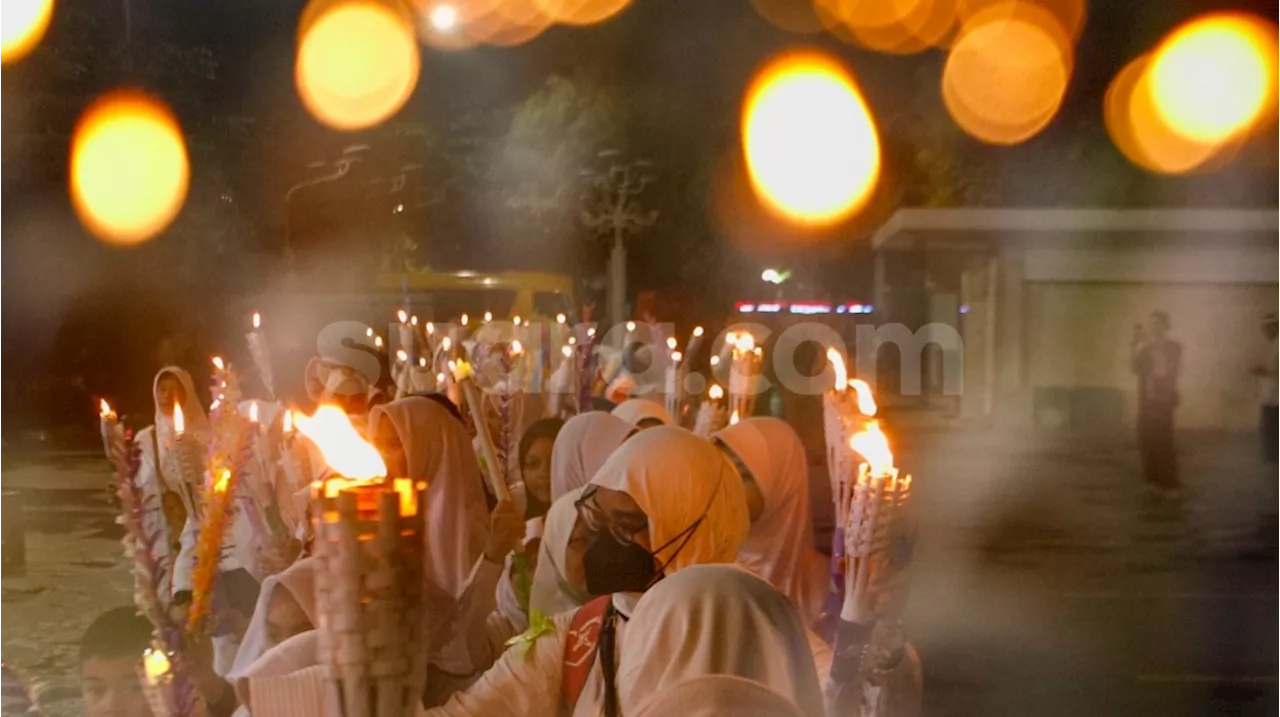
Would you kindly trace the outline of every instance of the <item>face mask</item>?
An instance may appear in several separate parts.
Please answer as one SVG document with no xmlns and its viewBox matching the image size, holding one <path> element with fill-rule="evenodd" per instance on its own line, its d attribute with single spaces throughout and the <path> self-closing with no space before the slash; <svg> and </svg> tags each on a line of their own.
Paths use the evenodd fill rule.
<svg viewBox="0 0 1280 717">
<path fill-rule="evenodd" d="M 622 544 L 607 530 L 596 535 L 584 555 L 583 563 L 588 593 L 598 596 L 621 592 L 643 592 L 654 582 L 658 574 L 653 555 L 637 544 Z"/>
</svg>

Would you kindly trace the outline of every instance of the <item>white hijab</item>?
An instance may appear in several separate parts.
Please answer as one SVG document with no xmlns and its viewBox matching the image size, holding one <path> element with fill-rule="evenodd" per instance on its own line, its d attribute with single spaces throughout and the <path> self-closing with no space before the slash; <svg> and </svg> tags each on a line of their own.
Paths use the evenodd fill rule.
<svg viewBox="0 0 1280 717">
<path fill-rule="evenodd" d="M 632 424 L 614 415 L 600 411 L 593 411 L 576 416 L 566 421 L 555 440 L 551 457 L 551 495 L 553 501 L 565 494 L 586 485 L 611 454 L 622 444 L 634 429 Z"/>
<path fill-rule="evenodd" d="M 202 446 L 207 445 L 212 435 L 211 425 L 197 396 L 192 378 L 187 371 L 178 367 L 170 366 L 161 369 L 156 375 L 153 381 L 153 400 L 155 408 L 154 419 L 156 446 L 158 450 L 157 461 L 167 482 L 177 480 L 180 473 L 176 458 L 172 453 L 173 442 L 175 438 L 174 418 L 163 411 L 159 399 L 159 384 L 164 375 L 170 375 L 177 379 L 182 386 L 184 395 L 181 405 L 185 424 L 184 435 L 196 440 Z"/>
<path fill-rule="evenodd" d="M 647 515 L 650 543 L 656 558 L 668 574 L 692 565 L 733 562 L 749 531 L 749 518 L 742 483 L 728 459 L 720 450 L 692 433 L 680 428 L 662 426 L 646 430 L 627 440 L 606 462 L 592 479 L 591 484 L 627 493 Z"/>
<path fill-rule="evenodd" d="M 633 717 L 721 717 L 728 715 L 735 717 L 806 717 L 805 713 L 787 697 L 764 685 L 745 678 L 728 675 L 710 675 L 685 680 L 663 690 L 639 706 Z"/>
<path fill-rule="evenodd" d="M 653 586 L 640 600 L 629 621 L 626 640 L 621 643 L 617 681 L 622 714 L 637 714 L 647 704 L 689 680 L 715 675 L 728 675 L 752 681 L 790 700 L 808 717 L 822 717 L 824 709 L 822 695 L 805 628 L 790 601 L 758 577 L 733 566 L 700 565 L 684 569 Z"/>
<path fill-rule="evenodd" d="M 622 419 L 633 426 L 638 427 L 640 422 L 649 419 L 657 419 L 664 425 L 672 425 L 672 420 L 665 407 L 656 401 L 644 398 L 632 398 L 622 402 L 611 411 L 612 415 Z"/>
<path fill-rule="evenodd" d="M 277 589 L 285 590 L 291 595 L 314 628 L 317 622 L 315 588 L 315 558 L 309 557 L 297 561 L 280 573 L 268 577 L 263 581 L 249 626 L 241 643 L 231 670 L 225 676 L 234 685 L 242 678 L 248 676 L 253 665 L 269 650 L 275 646 L 268 636 L 268 619 L 273 596 Z"/>
<path fill-rule="evenodd" d="M 585 488 L 578 487 L 555 499 L 547 515 L 530 593 L 529 611 L 538 610 L 549 618 L 584 605 L 591 596 L 584 591 L 572 586 L 564 576 L 564 568 L 568 546 L 577 520 L 576 502 Z"/>
<path fill-rule="evenodd" d="M 381 419 L 390 420 L 403 446 L 409 479 L 428 482 L 425 511 L 427 531 L 428 579 L 444 592 L 456 598 L 461 596 L 476 562 L 482 555 L 489 533 L 489 517 L 476 458 L 464 428 L 449 411 L 433 400 L 422 397 L 408 397 L 372 408 L 368 435 L 376 437 Z"/>
<path fill-rule="evenodd" d="M 806 625 L 812 625 L 820 616 L 828 585 L 828 561 L 814 547 L 806 452 L 798 434 L 784 421 L 768 417 L 748 418 L 713 435 L 725 444 L 745 465 L 763 495 L 763 512 L 753 524 L 746 542 L 738 555 L 737 562 L 768 581 L 792 600 Z"/>
</svg>

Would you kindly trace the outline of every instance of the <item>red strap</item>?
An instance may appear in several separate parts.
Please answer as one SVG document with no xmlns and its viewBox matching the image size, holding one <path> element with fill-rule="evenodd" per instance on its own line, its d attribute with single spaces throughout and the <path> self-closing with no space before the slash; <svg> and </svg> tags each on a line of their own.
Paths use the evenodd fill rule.
<svg viewBox="0 0 1280 717">
<path fill-rule="evenodd" d="M 563 662 L 562 695 L 571 713 L 575 707 L 585 686 L 591 668 L 594 662 L 600 632 L 606 611 L 611 602 L 611 596 L 606 595 L 596 598 L 580 608 L 575 614 L 565 641 Z"/>
</svg>

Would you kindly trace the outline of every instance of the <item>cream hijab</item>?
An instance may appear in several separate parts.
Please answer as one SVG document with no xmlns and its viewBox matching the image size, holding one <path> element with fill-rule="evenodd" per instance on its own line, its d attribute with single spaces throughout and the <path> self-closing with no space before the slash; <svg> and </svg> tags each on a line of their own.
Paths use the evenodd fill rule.
<svg viewBox="0 0 1280 717">
<path fill-rule="evenodd" d="M 531 587 L 529 608 L 531 612 L 536 610 L 550 617 L 575 609 L 586 603 L 590 597 L 585 591 L 572 586 L 564 576 L 564 567 L 569 543 L 578 517 L 575 504 L 585 487 L 578 487 L 556 498 L 547 515 L 537 563 Z"/>
<path fill-rule="evenodd" d="M 420 397 L 408 397 L 372 408 L 369 421 L 369 436 L 376 436 L 381 419 L 390 420 L 404 448 L 409 479 L 428 481 L 425 510 L 427 533 L 427 577 L 439 589 L 455 598 L 461 597 L 474 565 L 483 553 L 489 532 L 489 517 L 477 462 L 464 427 L 442 406 L 431 399 Z"/>
<path fill-rule="evenodd" d="M 763 495 L 764 511 L 753 524 L 746 542 L 738 555 L 737 562 L 768 581 L 792 600 L 806 625 L 812 625 L 820 616 L 828 584 L 828 562 L 814 547 L 806 453 L 798 434 L 785 422 L 775 418 L 758 417 L 744 420 L 717 433 L 714 437 L 736 454 L 751 474 Z"/>
<path fill-rule="evenodd" d="M 593 411 L 576 416 L 565 422 L 555 440 L 551 457 L 551 493 L 553 502 L 564 494 L 586 485 L 611 454 L 622 444 L 634 429 L 632 424 L 611 414 L 599 411 Z"/>
<path fill-rule="evenodd" d="M 280 573 L 268 577 L 263 581 L 254 612 L 231 669 L 226 677 L 234 686 L 239 679 L 248 676 L 253 665 L 269 650 L 275 646 L 270 639 L 268 632 L 269 612 L 274 594 L 277 589 L 286 591 L 295 601 L 313 627 L 317 624 L 315 589 L 315 558 L 309 557 L 297 561 Z"/>
<path fill-rule="evenodd" d="M 789 700 L 807 717 L 822 717 L 824 710 L 822 695 L 805 628 L 790 601 L 766 582 L 734 566 L 703 565 L 691 567 L 665 578 L 645 593 L 632 614 L 620 652 L 617 680 L 621 713 L 628 715 L 640 713 L 661 714 L 644 705 L 663 698 L 663 694 L 691 680 L 722 674 L 751 681 Z"/>
<path fill-rule="evenodd" d="M 161 379 L 166 375 L 170 375 L 177 379 L 182 387 L 184 395 L 181 405 L 185 423 L 184 435 L 193 437 L 202 445 L 206 445 L 212 436 L 211 426 L 197 395 L 192 378 L 186 370 L 172 365 L 161 369 L 156 375 L 153 381 L 153 400 L 155 407 L 154 421 L 156 444 L 158 450 L 157 461 L 167 479 L 176 480 L 180 470 L 172 453 L 172 449 L 175 438 L 174 420 L 172 416 L 165 414 L 161 407 L 159 397 L 159 387 Z"/>
<path fill-rule="evenodd" d="M 668 412 L 662 405 L 655 401 L 642 398 L 633 398 L 624 401 L 612 410 L 613 415 L 636 427 L 642 421 L 649 419 L 656 419 L 665 425 L 671 425 L 672 421 Z"/>
<path fill-rule="evenodd" d="M 631 438 L 609 458 L 592 479 L 590 484 L 627 493 L 648 516 L 649 539 L 656 558 L 668 574 L 692 565 L 733 562 L 749 531 L 749 519 L 742 483 L 726 456 L 710 443 L 683 429 L 663 426 L 643 431 Z"/>
</svg>

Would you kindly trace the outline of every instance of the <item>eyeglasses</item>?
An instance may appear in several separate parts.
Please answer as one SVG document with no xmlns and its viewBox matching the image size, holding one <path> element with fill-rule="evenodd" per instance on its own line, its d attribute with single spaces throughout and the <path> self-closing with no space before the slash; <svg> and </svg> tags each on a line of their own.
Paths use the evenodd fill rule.
<svg viewBox="0 0 1280 717">
<path fill-rule="evenodd" d="M 635 535 L 647 529 L 647 520 L 638 523 L 621 522 L 613 520 L 596 502 L 596 486 L 590 486 L 574 504 L 577 513 L 591 533 L 598 534 L 608 531 L 616 541 L 623 545 L 630 545 L 635 543 Z"/>
</svg>

